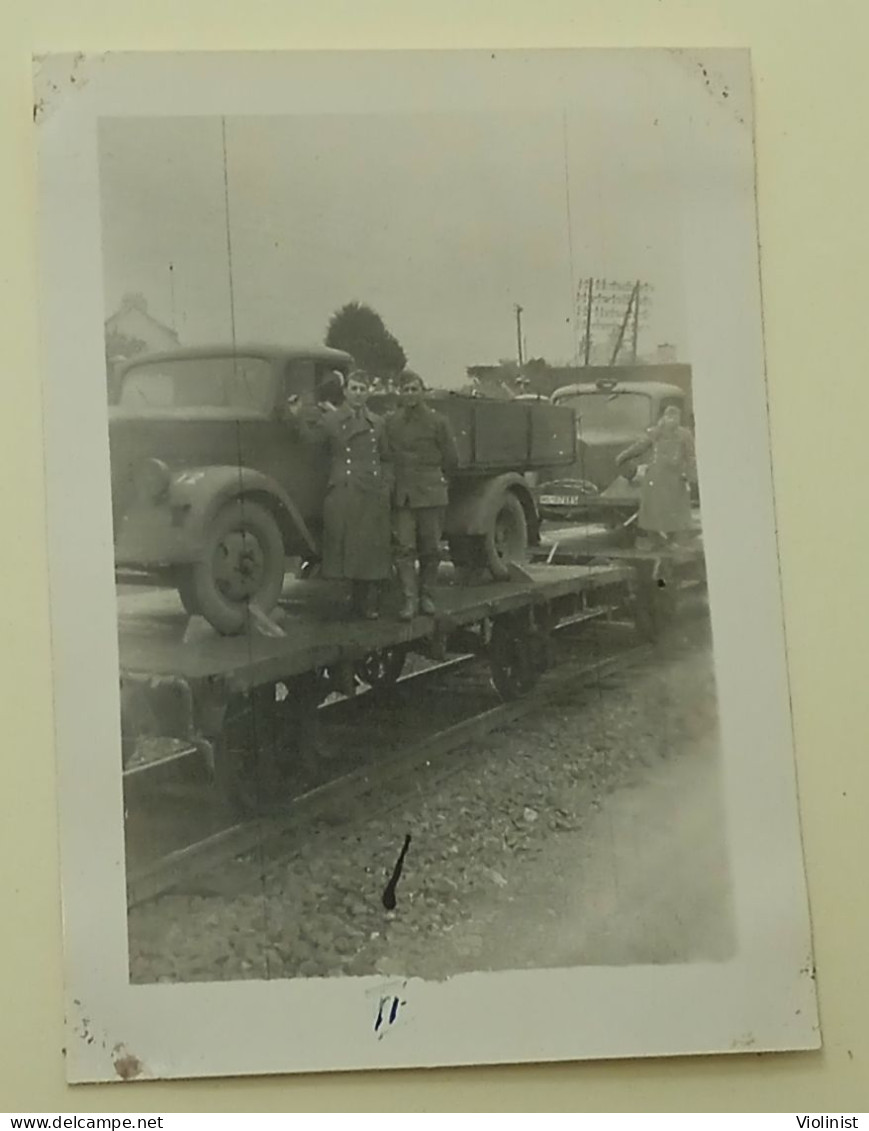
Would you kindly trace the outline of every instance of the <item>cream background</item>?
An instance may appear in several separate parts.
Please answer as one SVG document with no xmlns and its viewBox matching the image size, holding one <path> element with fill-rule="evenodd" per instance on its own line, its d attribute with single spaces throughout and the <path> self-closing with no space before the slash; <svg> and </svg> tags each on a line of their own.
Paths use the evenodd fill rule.
<svg viewBox="0 0 869 1131">
<path fill-rule="evenodd" d="M 141 52 L 43 56 L 38 71 L 42 331 L 55 730 L 68 1007 L 67 1078 L 72 1081 L 116 1080 L 113 1049 L 136 1050 L 144 1078 L 540 1061 L 556 1059 L 817 1048 L 818 1040 L 799 830 L 767 429 L 754 197 L 753 136 L 747 121 L 750 81 L 747 51 L 600 50 L 576 51 Z M 610 175 L 628 195 L 621 207 L 585 212 L 583 225 L 607 226 L 626 209 L 637 235 L 613 234 L 611 246 L 642 258 L 642 216 L 654 232 L 655 212 L 640 189 L 655 161 L 667 169 L 673 237 L 656 262 L 682 271 L 687 355 L 692 359 L 722 744 L 723 785 L 739 946 L 729 963 L 472 973 L 438 983 L 410 978 L 402 991 L 401 1025 L 388 1040 L 372 1039 L 372 1000 L 395 989 L 381 977 L 136 987 L 128 982 L 117 690 L 117 607 L 113 591 L 108 456 L 103 365 L 101 241 L 113 242 L 100 226 L 96 124 L 104 115 L 195 114 L 220 109 L 257 117 L 302 107 L 308 112 L 409 114 L 459 105 L 463 116 L 496 105 L 508 116 L 558 103 L 611 141 L 611 151 L 589 159 L 589 183 Z M 245 271 L 244 241 L 233 224 L 233 295 L 277 286 L 258 261 Z M 461 254 L 474 267 L 493 256 L 482 224 Z M 465 321 L 475 341 L 484 342 L 486 319 L 471 296 Z M 300 208 L 286 223 L 267 207 L 260 213 L 283 241 Z M 420 254 L 436 275 L 435 233 L 421 237 Z M 316 316 L 293 305 L 295 333 L 306 333 Z M 462 208 L 445 188 L 437 196 L 459 226 Z M 525 283 L 540 304 L 546 288 L 530 271 Z M 344 268 L 335 278 L 348 278 L 355 234 L 349 233 Z M 290 334 L 289 323 L 271 316 L 262 326 Z M 146 226 L 160 187 L 136 219 Z M 351 204 L 364 217 L 363 192 Z"/>
<path fill-rule="evenodd" d="M 0 81 L 4 160 L 0 281 L 8 395 L 2 425 L 5 549 L 0 574 L 9 599 L 3 613 L 3 733 L 8 736 L 3 768 L 3 974 L 0 1105 L 29 1110 L 404 1110 L 751 1110 L 847 1110 L 867 1107 L 866 975 L 863 967 L 867 921 L 866 840 L 858 804 L 865 781 L 862 619 L 851 595 L 867 573 L 864 542 L 855 531 L 862 516 L 862 477 L 855 468 L 866 393 L 857 390 L 864 304 L 857 273 L 866 256 L 863 208 L 865 165 L 860 117 L 866 94 L 864 44 L 869 20 L 856 3 L 809 3 L 799 12 L 784 4 L 642 2 L 502 5 L 497 20 L 485 5 L 443 1 L 436 8 L 383 3 L 301 6 L 250 2 L 243 6 L 189 2 L 181 11 L 158 0 L 145 5 L 44 3 L 14 14 L 5 10 L 0 37 Z M 824 1053 L 704 1058 L 678 1061 L 139 1085 L 67 1089 L 63 1083 L 58 890 L 50 700 L 40 409 L 37 365 L 33 132 L 30 123 L 30 52 L 65 50 L 373 46 L 558 46 L 607 45 L 752 46 L 757 86 L 758 178 L 772 433 L 798 761 L 825 1047 Z M 816 374 L 844 374 L 845 397 L 819 399 Z"/>
</svg>

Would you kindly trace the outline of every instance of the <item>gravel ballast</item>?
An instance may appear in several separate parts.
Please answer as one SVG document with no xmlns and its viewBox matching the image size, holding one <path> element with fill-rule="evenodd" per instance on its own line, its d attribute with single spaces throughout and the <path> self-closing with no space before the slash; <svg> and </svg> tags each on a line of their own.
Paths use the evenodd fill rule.
<svg viewBox="0 0 869 1131">
<path fill-rule="evenodd" d="M 616 791 L 639 784 L 674 760 L 717 756 L 717 724 L 711 647 L 695 629 L 690 638 L 655 653 L 652 660 L 608 674 L 564 702 L 542 708 L 507 731 L 493 734 L 450 760 L 447 774 L 434 765 L 420 773 L 417 789 L 388 813 L 349 815 L 340 826 L 322 823 L 288 858 L 261 856 L 233 861 L 208 881 L 132 909 L 129 914 L 130 978 L 136 983 L 372 975 L 441 977 L 474 966 L 484 952 L 490 969 L 523 964 L 506 938 L 493 950 L 484 936 L 507 903 L 521 917 L 524 900 L 540 914 L 536 879 L 564 869 L 564 858 L 589 850 L 582 836 Z M 396 910 L 386 911 L 381 898 L 408 833 L 413 838 L 396 888 Z M 552 965 L 544 944 L 533 963 Z M 545 912 L 558 917 L 557 905 Z"/>
</svg>

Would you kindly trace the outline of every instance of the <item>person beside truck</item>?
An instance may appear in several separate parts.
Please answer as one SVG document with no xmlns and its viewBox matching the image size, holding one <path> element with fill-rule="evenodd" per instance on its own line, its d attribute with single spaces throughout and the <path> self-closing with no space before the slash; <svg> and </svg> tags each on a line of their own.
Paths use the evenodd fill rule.
<svg viewBox="0 0 869 1131">
<path fill-rule="evenodd" d="M 399 407 L 382 419 L 363 406 L 371 387 L 366 375 L 357 370 L 349 374 L 345 390 L 328 374 L 316 390 L 316 409 L 296 413 L 296 418 L 307 437 L 327 440 L 331 458 L 329 488 L 324 501 L 323 520 L 322 577 L 352 581 L 351 612 L 371 620 L 379 615 L 380 583 L 390 576 L 394 564 L 403 597 L 398 619 L 409 621 L 419 612 L 433 616 L 435 609 L 434 592 L 439 564 L 444 515 L 448 500 L 447 477 L 459 461 L 449 420 L 424 402 L 424 383 L 416 373 L 406 370 L 399 379 Z M 388 536 L 384 512 L 392 525 Z"/>
<path fill-rule="evenodd" d="M 664 409 L 657 423 L 648 429 L 644 436 L 617 455 L 616 463 L 620 468 L 637 463 L 639 458 L 649 454 L 640 494 L 640 505 L 637 521 L 642 541 L 659 545 L 670 540 L 681 541 L 692 527 L 691 483 L 696 477 L 694 440 L 690 430 L 682 425 L 680 408 L 671 404 Z"/>
<path fill-rule="evenodd" d="M 452 428 L 447 418 L 424 402 L 425 386 L 420 376 L 407 369 L 399 379 L 399 406 L 386 417 L 386 435 L 394 472 L 393 503 L 393 523 L 396 568 L 403 600 L 398 619 L 410 622 L 418 611 L 433 616 L 436 610 L 434 594 L 440 558 L 440 546 L 448 497 L 448 478 L 458 465 L 458 454 Z"/>
</svg>

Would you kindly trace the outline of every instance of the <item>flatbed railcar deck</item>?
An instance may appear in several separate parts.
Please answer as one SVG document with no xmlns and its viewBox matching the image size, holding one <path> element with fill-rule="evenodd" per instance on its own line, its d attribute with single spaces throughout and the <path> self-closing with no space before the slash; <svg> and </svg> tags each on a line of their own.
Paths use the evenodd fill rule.
<svg viewBox="0 0 869 1131">
<path fill-rule="evenodd" d="M 231 692 L 239 692 L 272 680 L 303 674 L 318 668 L 333 668 L 345 660 L 356 660 L 391 647 L 419 644 L 491 618 L 618 586 L 628 578 L 626 569 L 607 565 L 536 565 L 528 566 L 525 577 L 508 582 L 464 584 L 454 580 L 438 585 L 439 611 L 435 617 L 418 616 L 409 625 L 398 621 L 389 608 L 379 621 L 349 620 L 340 586 L 320 581 L 292 582 L 285 587 L 276 624 L 286 634 L 275 638 L 255 630 L 241 636 L 225 637 L 188 617 L 170 591 L 153 590 L 119 596 L 119 643 L 121 672 L 146 676 L 171 676 L 192 680 L 223 681 Z"/>
<path fill-rule="evenodd" d="M 285 585 L 278 613 L 271 618 L 253 618 L 245 636 L 219 636 L 204 620 L 186 615 L 173 591 L 120 587 L 117 597 L 125 774 L 141 772 L 146 766 L 136 754 L 143 734 L 181 740 L 184 752 L 196 748 L 210 764 L 221 791 L 240 808 L 250 808 L 249 783 L 262 777 L 263 765 L 250 766 L 251 755 L 260 763 L 280 748 L 281 756 L 308 756 L 317 708 L 332 691 L 351 697 L 362 683 L 379 690 L 398 680 L 410 652 L 441 662 L 450 654 L 482 654 L 488 658 L 494 686 L 503 700 L 515 698 L 530 690 L 549 661 L 548 636 L 560 623 L 599 619 L 624 602 L 633 573 L 629 566 L 617 563 L 557 565 L 549 563 L 515 569 L 512 581 L 470 583 L 446 567 L 437 590 L 438 615 L 402 623 L 388 599 L 382 619 L 373 622 L 349 619 L 342 586 L 318 580 L 292 581 Z"/>
<path fill-rule="evenodd" d="M 672 621 L 685 590 L 706 586 L 706 565 L 699 516 L 695 516 L 695 525 L 683 541 L 659 545 L 646 544 L 631 526 L 614 527 L 601 524 L 555 527 L 545 531 L 533 553 L 535 562 L 565 566 L 587 565 L 591 567 L 620 566 L 630 570 L 634 616 L 639 632 L 650 641 L 659 637 Z"/>
</svg>

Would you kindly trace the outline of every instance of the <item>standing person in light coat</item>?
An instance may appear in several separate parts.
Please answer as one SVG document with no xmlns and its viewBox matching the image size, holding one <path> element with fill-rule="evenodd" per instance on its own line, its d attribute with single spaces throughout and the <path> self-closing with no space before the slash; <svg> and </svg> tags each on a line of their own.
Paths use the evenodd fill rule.
<svg viewBox="0 0 869 1131">
<path fill-rule="evenodd" d="M 427 615 L 435 614 L 434 589 L 438 571 L 444 514 L 448 501 L 448 475 L 457 467 L 458 455 L 452 429 L 446 417 L 425 403 L 423 379 L 411 371 L 405 371 L 399 380 L 399 407 L 386 418 L 386 433 L 394 469 L 393 522 L 396 550 L 396 565 L 403 597 L 399 619 L 411 621 L 418 610 Z M 416 559 L 419 559 L 419 579 L 416 572 Z"/>
<path fill-rule="evenodd" d="M 681 411 L 676 405 L 670 405 L 663 412 L 657 424 L 649 429 L 644 437 L 630 446 L 618 455 L 616 461 L 619 466 L 629 463 L 646 454 L 650 455 L 642 485 L 638 524 L 644 539 L 662 544 L 673 538 L 677 540 L 689 530 L 692 522 L 690 485 L 696 474 L 694 441 L 690 431 L 681 425 Z"/>
</svg>

